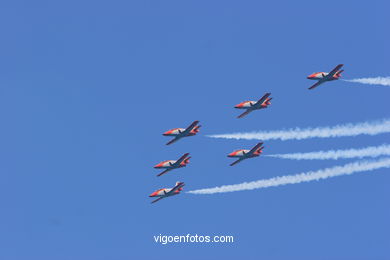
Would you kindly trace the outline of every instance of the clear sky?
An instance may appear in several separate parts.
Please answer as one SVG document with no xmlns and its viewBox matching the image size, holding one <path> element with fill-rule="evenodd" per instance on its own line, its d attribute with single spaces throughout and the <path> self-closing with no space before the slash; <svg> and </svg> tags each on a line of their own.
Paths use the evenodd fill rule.
<svg viewBox="0 0 390 260">
<path fill-rule="evenodd" d="M 0 2 L 0 156 L 0 259 L 37 259 L 41 260 L 86 259 L 193 259 L 243 258 L 254 259 L 388 259 L 390 255 L 389 170 L 384 169 L 321 181 L 259 190 L 211 195 L 182 194 L 151 205 L 148 195 L 158 188 L 171 187 L 178 180 L 185 182 L 188 190 L 231 184 L 345 164 L 354 160 L 322 161 L 292 161 L 260 156 L 229 168 L 231 160 L 225 156 L 235 149 L 252 147 L 257 141 L 212 139 L 205 135 L 256 130 L 271 130 L 295 127 L 324 126 L 388 118 L 390 88 L 339 81 L 328 83 L 312 91 L 306 90 L 312 83 L 305 76 L 318 71 L 328 71 L 341 62 L 345 64 L 344 78 L 390 76 L 389 1 L 381 1 L 171 1 L 16 1 Z M 291 141 L 266 141 L 264 154 L 355 148 L 378 145 L 389 141 L 389 135 Z M 178 244 L 162 245 L 154 242 L 153 236 L 160 235 L 234 235 L 233 244 Z M 255 112 L 243 119 L 234 118 L 240 113 L 232 107 L 242 101 L 260 98 L 266 92 L 271 92 L 274 99 L 270 109 Z M 169 139 L 160 135 L 167 129 L 188 126 L 194 120 L 201 120 L 201 134 L 165 147 Z M 188 151 L 193 157 L 189 166 L 157 178 L 153 166 L 160 161 L 176 158 Z"/>
</svg>

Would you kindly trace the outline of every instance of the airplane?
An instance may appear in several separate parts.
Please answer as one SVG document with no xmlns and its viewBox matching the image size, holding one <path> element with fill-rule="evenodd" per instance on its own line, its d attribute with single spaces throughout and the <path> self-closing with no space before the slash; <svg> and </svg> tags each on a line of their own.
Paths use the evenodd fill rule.
<svg viewBox="0 0 390 260">
<path fill-rule="evenodd" d="M 330 72 L 328 73 L 324 72 L 320 72 L 314 73 L 308 76 L 307 79 L 313 80 L 317 80 L 319 81 L 312 86 L 308 88 L 310 89 L 310 90 L 317 87 L 322 84 L 328 81 L 338 80 L 341 76 L 341 73 L 345 70 L 339 70 L 342 68 L 343 64 L 339 64 Z"/>
<path fill-rule="evenodd" d="M 237 157 L 240 158 L 231 164 L 229 165 L 232 166 L 246 159 L 260 156 L 264 147 L 261 147 L 263 143 L 261 142 L 260 142 L 250 150 L 247 150 L 243 149 L 237 150 L 229 154 L 228 157 Z"/>
<path fill-rule="evenodd" d="M 165 136 L 175 136 L 175 138 L 168 142 L 166 145 L 169 145 L 177 141 L 183 137 L 193 136 L 197 134 L 199 131 L 200 125 L 198 126 L 199 121 L 194 121 L 192 124 L 185 129 L 181 128 L 176 128 L 169 130 L 162 134 Z"/>
<path fill-rule="evenodd" d="M 153 167 L 156 169 L 165 169 L 164 171 L 157 175 L 158 176 L 160 176 L 174 169 L 184 167 L 189 163 L 189 159 L 192 157 L 188 157 L 189 153 L 185 153 L 185 154 L 175 161 L 176 160 L 168 160 L 161 162 Z"/>
<path fill-rule="evenodd" d="M 266 93 L 260 100 L 256 101 L 245 101 L 235 106 L 235 108 L 240 109 L 246 109 L 246 111 L 238 116 L 237 118 L 241 118 L 245 116 L 251 112 L 255 110 L 266 108 L 272 103 L 269 102 L 273 99 L 268 97 L 272 94 L 270 93 Z"/>
<path fill-rule="evenodd" d="M 175 186 L 172 188 L 166 188 L 160 189 L 156 191 L 149 195 L 149 197 L 158 197 L 157 199 L 151 202 L 152 203 L 154 203 L 164 198 L 180 194 L 180 193 L 183 189 L 183 186 L 186 184 L 183 182 L 176 182 Z"/>
</svg>

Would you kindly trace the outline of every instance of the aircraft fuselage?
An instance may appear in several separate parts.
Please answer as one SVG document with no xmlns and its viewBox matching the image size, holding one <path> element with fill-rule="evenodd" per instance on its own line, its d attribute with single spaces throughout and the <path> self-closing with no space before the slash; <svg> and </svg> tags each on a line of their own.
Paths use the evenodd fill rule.
<svg viewBox="0 0 390 260">
<path fill-rule="evenodd" d="M 257 151 L 250 155 L 248 154 L 250 150 L 243 149 L 237 150 L 229 154 L 228 157 L 237 158 L 250 158 L 259 156 L 261 153 L 262 152 L 260 148 Z"/>
<path fill-rule="evenodd" d="M 307 79 L 314 80 L 319 80 L 330 81 L 339 79 L 339 74 L 337 73 L 332 77 L 328 77 L 328 74 L 330 73 L 324 72 L 317 72 L 308 76 Z"/>
<path fill-rule="evenodd" d="M 270 98 L 263 102 L 263 103 L 259 105 L 254 105 L 258 102 L 254 101 L 245 101 L 235 106 L 235 108 L 240 109 L 248 109 L 255 110 L 265 108 L 269 105 L 271 104 L 270 101 Z"/>
<path fill-rule="evenodd" d="M 165 136 L 179 136 L 183 134 L 183 132 L 187 129 L 181 128 L 176 128 L 169 130 L 162 134 Z M 198 128 L 200 127 L 195 127 L 191 132 L 186 135 L 183 135 L 183 137 L 189 136 L 193 136 L 197 134 L 199 132 Z"/>
<path fill-rule="evenodd" d="M 168 193 L 173 189 L 169 189 L 165 188 L 166 189 L 160 189 L 156 191 L 149 195 L 149 197 L 167 197 L 176 195 L 180 193 L 180 190 L 176 190 L 176 191 L 172 193 Z"/>
<path fill-rule="evenodd" d="M 174 160 L 168 160 L 161 162 L 153 167 L 155 168 L 158 169 L 165 169 L 178 168 L 185 167 L 188 162 L 184 161 L 179 165 L 176 165 L 174 164 L 178 161 Z"/>
</svg>

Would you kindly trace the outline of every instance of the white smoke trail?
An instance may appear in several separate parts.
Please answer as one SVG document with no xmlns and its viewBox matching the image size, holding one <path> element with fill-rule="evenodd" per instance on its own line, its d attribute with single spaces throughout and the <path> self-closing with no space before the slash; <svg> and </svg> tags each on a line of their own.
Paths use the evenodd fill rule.
<svg viewBox="0 0 390 260">
<path fill-rule="evenodd" d="M 375 135 L 390 132 L 390 119 L 384 119 L 380 121 L 359 123 L 355 124 L 350 124 L 338 125 L 331 127 L 322 127 L 301 129 L 299 128 L 283 130 L 240 133 L 224 134 L 208 135 L 208 137 L 217 138 L 231 139 L 262 140 L 277 140 L 275 139 L 284 140 L 289 140 L 294 139 L 298 140 L 312 138 L 320 138 L 341 137 L 363 135 Z"/>
<path fill-rule="evenodd" d="M 373 158 L 385 155 L 390 155 L 390 145 L 385 144 L 378 146 L 374 146 L 358 149 L 334 150 L 326 151 L 322 151 L 303 153 L 278 154 L 268 155 L 264 156 L 286 159 L 303 160 L 320 160 L 331 159 L 335 160 L 339 159 L 356 158 L 371 157 Z"/>
<path fill-rule="evenodd" d="M 360 78 L 348 80 L 344 80 L 344 81 L 351 82 L 355 82 L 365 84 L 373 85 L 377 85 L 390 86 L 390 77 L 376 77 L 372 78 Z"/>
<path fill-rule="evenodd" d="M 327 168 L 316 171 L 311 171 L 309 172 L 292 175 L 281 176 L 277 177 L 250 182 L 246 182 L 239 184 L 230 185 L 226 185 L 218 187 L 202 189 L 190 191 L 187 193 L 196 194 L 210 194 L 240 191 L 258 189 L 272 187 L 276 187 L 281 185 L 292 184 L 296 184 L 304 182 L 317 181 L 328 178 L 333 177 L 344 175 L 350 175 L 354 173 L 365 171 L 370 171 L 381 168 L 390 168 L 390 158 L 385 158 L 380 160 L 372 161 L 360 161 L 330 168 Z"/>
</svg>

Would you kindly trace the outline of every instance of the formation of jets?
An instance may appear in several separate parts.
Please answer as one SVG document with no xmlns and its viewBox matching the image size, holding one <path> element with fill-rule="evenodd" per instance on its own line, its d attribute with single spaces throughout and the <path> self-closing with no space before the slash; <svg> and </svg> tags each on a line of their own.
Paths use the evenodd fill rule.
<svg viewBox="0 0 390 260">
<path fill-rule="evenodd" d="M 240 109 L 244 109 L 247 110 L 236 118 L 241 118 L 256 110 L 267 108 L 271 103 L 272 98 L 270 98 L 271 93 L 266 93 L 257 101 L 245 101 L 236 105 L 235 108 Z M 200 126 L 199 121 L 195 121 L 186 128 L 174 128 L 163 133 L 164 136 L 170 136 L 175 137 L 165 145 L 169 145 L 179 140 L 184 137 L 195 136 L 199 131 Z M 310 75 L 306 79 L 317 80 L 317 81 L 313 86 L 309 87 L 310 90 L 317 87 L 325 82 L 339 79 L 343 70 L 339 70 L 343 67 L 343 64 L 339 64 L 331 71 L 329 73 L 325 72 L 317 72 Z M 231 158 L 239 158 L 229 165 L 232 166 L 244 160 L 260 156 L 264 147 L 262 141 L 249 150 L 245 149 L 236 150 L 227 155 Z M 189 164 L 189 159 L 191 158 L 188 153 L 186 153 L 177 160 L 169 160 L 163 161 L 154 166 L 155 169 L 163 169 L 165 170 L 157 175 L 158 176 L 163 175 L 172 170 L 185 167 Z M 180 194 L 185 184 L 184 182 L 177 182 L 173 188 L 164 188 L 156 191 L 149 195 L 149 197 L 158 197 L 154 200 L 150 203 L 154 203 L 164 198 Z"/>
</svg>

